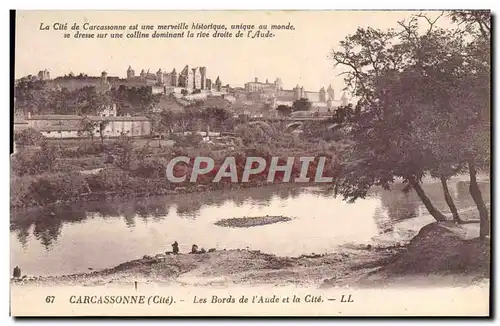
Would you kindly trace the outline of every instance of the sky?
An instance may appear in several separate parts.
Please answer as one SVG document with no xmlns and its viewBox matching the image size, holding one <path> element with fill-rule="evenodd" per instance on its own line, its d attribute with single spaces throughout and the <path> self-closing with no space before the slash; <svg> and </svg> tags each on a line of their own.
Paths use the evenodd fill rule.
<svg viewBox="0 0 500 326">
<path fill-rule="evenodd" d="M 338 95 L 344 87 L 343 77 L 337 75 L 343 70 L 333 68 L 333 61 L 327 57 L 348 34 L 354 33 L 358 27 L 371 27 L 385 29 L 397 26 L 397 21 L 407 19 L 414 12 L 404 11 L 18 11 L 16 21 L 16 53 L 15 74 L 17 78 L 36 73 L 40 70 L 49 69 L 52 78 L 72 72 L 78 74 L 82 72 L 92 76 L 99 76 L 103 70 L 110 76 L 125 77 L 129 64 L 138 74 L 143 69 L 155 72 L 159 69 L 170 71 L 174 68 L 179 72 L 185 65 L 207 67 L 207 76 L 213 80 L 219 75 L 224 84 L 239 86 L 254 79 L 274 81 L 277 77 L 281 78 L 285 89 L 290 89 L 299 84 L 309 91 L 316 91 L 331 84 Z M 68 29 L 73 23 L 97 25 L 154 25 L 175 24 L 183 22 L 187 24 L 200 23 L 226 24 L 229 28 L 233 24 L 257 25 L 262 24 L 292 24 L 295 29 L 277 31 L 274 38 L 227 38 L 142 39 L 65 39 L 62 34 L 75 31 L 53 30 L 54 23 L 68 24 Z M 49 26 L 51 30 L 41 30 L 41 24 Z"/>
</svg>

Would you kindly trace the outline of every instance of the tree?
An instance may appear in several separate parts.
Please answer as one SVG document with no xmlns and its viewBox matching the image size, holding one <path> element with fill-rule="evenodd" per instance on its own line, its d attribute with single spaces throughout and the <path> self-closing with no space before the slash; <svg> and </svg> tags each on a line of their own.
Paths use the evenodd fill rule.
<svg viewBox="0 0 500 326">
<path fill-rule="evenodd" d="M 275 109 L 277 110 L 279 115 L 283 117 L 287 117 L 291 115 L 292 109 L 290 106 L 284 105 L 280 105 Z"/>
<path fill-rule="evenodd" d="M 99 133 L 102 146 L 104 143 L 104 136 L 106 127 L 109 125 L 110 121 L 108 120 L 101 120 L 103 121 L 99 121 L 98 125 L 99 129 Z"/>
<path fill-rule="evenodd" d="M 426 137 L 435 160 L 431 175 L 441 180 L 445 196 L 455 221 L 461 222 L 446 185 L 446 180 L 451 176 L 467 170 L 470 176 L 470 193 L 478 209 L 480 220 L 480 237 L 485 238 L 489 233 L 489 219 L 488 212 L 477 183 L 477 171 L 489 171 L 490 151 L 490 66 L 489 13 L 482 11 L 460 11 L 449 14 L 453 21 L 458 22 L 458 28 L 449 33 L 437 30 L 424 40 L 426 55 L 420 57 L 419 69 L 428 76 L 427 83 L 434 93 L 438 93 L 441 101 L 426 104 L 433 107 L 426 111 L 428 120 L 424 114 L 419 117 L 422 121 L 416 124 L 421 126 Z M 413 34 L 411 26 L 407 26 L 406 32 Z"/>
<path fill-rule="evenodd" d="M 133 147 L 132 140 L 126 135 L 122 135 L 113 145 L 110 149 L 110 154 L 114 157 L 113 161 L 116 166 L 124 170 L 130 170 L 132 160 L 133 152 Z"/>
<path fill-rule="evenodd" d="M 175 117 L 172 111 L 170 110 L 165 110 L 167 111 L 162 111 L 159 116 L 159 121 L 158 119 L 159 125 L 159 130 L 161 131 L 166 130 L 170 133 L 171 133 L 175 124 Z"/>
<path fill-rule="evenodd" d="M 354 110 L 351 103 L 346 106 L 341 106 L 337 108 L 334 112 L 333 117 L 333 121 L 337 123 L 342 124 L 348 122 L 352 121 L 351 120 L 355 115 Z"/>
<path fill-rule="evenodd" d="M 272 107 L 270 103 L 264 103 L 260 108 L 260 113 L 264 115 L 266 117 L 267 117 L 272 109 Z"/>
<path fill-rule="evenodd" d="M 312 105 L 312 104 L 309 100 L 305 98 L 302 98 L 294 101 L 292 107 L 292 111 L 308 111 L 311 109 Z"/>
<path fill-rule="evenodd" d="M 450 12 L 449 16 L 452 20 L 460 25 L 465 25 L 465 27 L 470 33 L 479 32 L 484 39 L 489 39 L 491 35 L 491 11 L 487 10 L 457 10 Z"/>
<path fill-rule="evenodd" d="M 14 92 L 16 100 L 15 103 L 15 111 L 24 113 L 25 116 L 29 113 L 37 114 L 42 113 L 53 106 L 54 96 L 55 93 L 46 88 L 46 81 L 32 80 L 29 78 L 22 78 L 15 86 Z"/>
<path fill-rule="evenodd" d="M 56 147 L 48 145 L 45 141 L 41 146 L 40 150 L 33 151 L 19 152 L 12 155 L 11 160 L 11 168 L 14 174 L 21 176 L 27 174 L 35 175 L 50 171 L 53 167 L 59 156 L 58 150 Z"/>
<path fill-rule="evenodd" d="M 86 86 L 75 91 L 76 105 L 75 109 L 78 113 L 82 114 L 91 115 L 98 115 L 106 107 L 112 104 L 112 100 L 110 94 L 106 93 L 99 93 L 94 86 Z M 69 94 L 64 98 L 68 99 L 73 94 Z"/>
<path fill-rule="evenodd" d="M 213 107 L 207 107 L 200 112 L 200 117 L 204 122 L 205 126 L 208 128 L 222 129 L 225 122 L 231 118 L 231 113 L 227 110 L 221 108 Z"/>
<path fill-rule="evenodd" d="M 434 207 L 420 185 L 421 178 L 427 174 L 440 179 L 447 202 L 457 221 L 458 213 L 447 188 L 446 179 L 461 171 L 465 161 L 469 162 L 471 178 L 471 193 L 480 191 L 475 188 L 473 163 L 469 154 L 459 149 L 456 132 L 461 127 L 474 125 L 469 115 L 456 110 L 454 98 L 463 100 L 464 86 L 470 84 L 480 67 L 469 70 L 472 65 L 463 57 L 477 57 L 470 52 L 465 35 L 456 30 L 448 31 L 435 27 L 437 20 L 418 14 L 406 22 L 400 22 L 401 31 L 389 30 L 385 32 L 370 28 L 358 30 L 341 42 L 341 50 L 332 52 L 332 57 L 336 64 L 347 67 L 345 82 L 360 99 L 357 107 L 362 108 L 356 114 L 355 122 L 351 123 L 352 131 L 349 136 L 356 144 L 343 154 L 344 158 L 341 173 L 335 190 L 351 200 L 365 196 L 368 189 L 376 184 L 388 189 L 396 178 L 401 178 L 414 189 L 432 216 L 439 222 L 446 217 Z M 437 140 L 450 139 L 453 155 L 447 155 L 437 144 Z M 477 101 L 483 91 L 475 92 L 468 90 L 465 95 Z M 419 19 L 427 21 L 427 31 L 420 33 Z M 481 203 L 481 198 L 476 196 L 477 202 Z M 480 107 L 488 106 L 481 103 Z"/>
<path fill-rule="evenodd" d="M 364 111 L 352 126 L 349 138 L 356 144 L 346 149 L 340 156 L 341 160 L 339 174 L 336 180 L 335 193 L 343 195 L 344 199 L 351 201 L 365 197 L 369 189 L 373 186 L 380 186 L 388 190 L 397 178 L 401 178 L 414 189 L 432 216 L 438 221 L 444 221 L 446 217 L 434 207 L 422 188 L 420 182 L 425 172 L 421 165 L 425 158 L 409 130 L 413 116 L 411 110 L 401 110 L 397 92 L 390 93 L 398 81 L 398 67 L 391 67 L 391 62 L 395 55 L 390 55 L 391 39 L 395 38 L 395 33 L 390 31 L 384 32 L 370 28 L 366 29 L 358 28 L 355 34 L 347 37 L 340 43 L 341 50 L 332 52 L 332 57 L 336 64 L 346 66 L 350 69 L 345 74 L 346 84 L 354 90 L 354 94 L 359 96 Z M 387 84 L 393 84 L 391 89 Z M 405 51 L 399 51 L 402 55 Z"/>
<path fill-rule="evenodd" d="M 461 121 L 461 128 L 454 129 L 459 137 L 454 139 L 463 142 L 463 155 L 467 163 L 470 177 L 469 191 L 477 207 L 480 218 L 480 238 L 484 239 L 490 232 L 489 214 L 477 182 L 477 171 L 490 171 L 491 145 L 491 97 L 490 93 L 491 89 L 491 12 L 480 10 L 463 10 L 461 11 L 454 11 L 449 14 L 452 20 L 460 26 L 464 26 L 463 33 L 472 38 L 463 49 L 462 56 L 465 68 L 457 88 L 458 97 L 455 105 L 458 110 L 467 110 L 468 114 L 465 121 Z"/>
</svg>

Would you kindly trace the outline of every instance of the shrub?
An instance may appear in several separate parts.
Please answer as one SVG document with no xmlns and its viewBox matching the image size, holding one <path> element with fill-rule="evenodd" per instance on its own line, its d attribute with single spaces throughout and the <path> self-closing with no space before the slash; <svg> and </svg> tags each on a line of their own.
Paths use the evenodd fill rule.
<svg viewBox="0 0 500 326">
<path fill-rule="evenodd" d="M 18 145 L 25 146 L 40 146 L 45 143 L 46 143 L 46 139 L 41 133 L 36 130 L 32 128 L 28 128 L 23 130 L 17 131 L 14 134 L 14 140 Z"/>
<path fill-rule="evenodd" d="M 99 173 L 87 176 L 86 180 L 91 191 L 95 192 L 106 191 L 115 191 L 126 190 L 132 185 L 132 181 L 129 173 L 125 171 L 117 170 L 103 169 Z"/>
<path fill-rule="evenodd" d="M 99 143 L 85 143 L 77 147 L 76 151 L 78 154 L 78 156 L 91 155 L 98 155 L 102 153 L 104 149 L 102 145 Z"/>
<path fill-rule="evenodd" d="M 85 143 L 81 144 L 75 148 L 61 147 L 59 151 L 60 151 L 60 155 L 61 157 L 72 158 L 91 155 L 97 155 L 101 154 L 104 150 L 104 148 L 101 144 L 97 143 Z"/>
<path fill-rule="evenodd" d="M 31 189 L 31 185 L 34 177 L 25 176 L 27 177 L 15 177 L 11 178 L 10 185 L 10 200 L 11 206 L 16 207 L 22 207 L 35 205 L 37 204 L 33 196 L 33 193 Z"/>
<path fill-rule="evenodd" d="M 38 174 L 49 171 L 53 168 L 55 162 L 58 156 L 58 152 L 55 147 L 44 144 L 40 150 L 30 151 L 22 151 L 15 154 L 11 156 L 11 169 L 14 174 L 20 176 L 27 174 L 33 175 Z"/>
<path fill-rule="evenodd" d="M 323 136 L 326 141 L 334 141 L 338 142 L 344 140 L 346 137 L 346 133 L 343 131 L 339 129 L 335 129 L 337 130 L 330 130 Z"/>
<path fill-rule="evenodd" d="M 183 136 L 181 135 L 174 135 L 172 136 L 172 140 L 174 140 L 174 148 L 187 147 L 197 147 L 201 144 L 203 140 L 202 136 L 196 133 L 191 133 L 193 134 Z"/>
<path fill-rule="evenodd" d="M 106 158 L 104 164 L 113 164 L 114 162 L 114 157 L 112 155 L 108 154 L 107 153 Z"/>
<path fill-rule="evenodd" d="M 72 200 L 78 196 L 89 192 L 89 188 L 84 176 L 79 173 L 60 173 L 56 174 L 46 174 L 34 177 L 28 176 L 13 179 L 11 183 L 11 205 L 15 207 L 19 207 L 37 205 L 46 205 L 61 200 Z"/>
<path fill-rule="evenodd" d="M 129 137 L 123 136 L 118 140 L 114 142 L 110 145 L 106 147 L 107 154 L 114 156 L 113 161 L 116 166 L 122 169 L 126 170 L 130 170 L 130 165 L 133 159 L 133 143 Z"/>
<path fill-rule="evenodd" d="M 322 151 L 326 151 L 329 147 L 327 142 L 325 140 L 321 139 L 318 143 L 318 150 Z"/>
<path fill-rule="evenodd" d="M 133 175 L 135 176 L 147 178 L 158 178 L 166 176 L 166 167 L 167 163 L 165 163 L 161 160 L 155 159 L 148 159 L 139 163 L 137 168 L 133 171 Z"/>
<path fill-rule="evenodd" d="M 78 172 L 82 170 L 82 164 L 70 164 L 73 162 L 69 162 L 66 160 L 56 160 L 53 164 L 50 170 L 50 171 L 54 172 L 58 172 L 62 173 L 63 172 L 67 173 L 72 172 Z"/>
</svg>

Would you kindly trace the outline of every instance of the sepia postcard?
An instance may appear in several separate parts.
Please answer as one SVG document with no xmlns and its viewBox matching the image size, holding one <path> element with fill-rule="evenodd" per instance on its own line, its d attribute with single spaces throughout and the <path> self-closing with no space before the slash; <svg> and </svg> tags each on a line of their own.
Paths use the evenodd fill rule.
<svg viewBox="0 0 500 326">
<path fill-rule="evenodd" d="M 322 317 L 369 316 L 397 317 L 432 316 L 490 317 L 491 122 L 491 12 L 486 10 L 390 11 L 129 11 L 11 11 L 13 65 L 11 75 L 12 143 L 10 161 L 10 310 L 12 316 L 251 316 Z"/>
</svg>

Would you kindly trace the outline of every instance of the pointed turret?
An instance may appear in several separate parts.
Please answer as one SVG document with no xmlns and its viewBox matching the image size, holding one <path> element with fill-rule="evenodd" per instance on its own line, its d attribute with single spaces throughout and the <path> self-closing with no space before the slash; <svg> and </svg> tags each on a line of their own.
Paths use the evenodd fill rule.
<svg viewBox="0 0 500 326">
<path fill-rule="evenodd" d="M 330 84 L 327 90 L 328 98 L 332 100 L 332 101 L 335 100 L 335 96 L 334 91 L 331 85 L 332 84 Z"/>
</svg>

